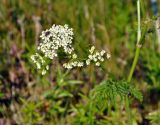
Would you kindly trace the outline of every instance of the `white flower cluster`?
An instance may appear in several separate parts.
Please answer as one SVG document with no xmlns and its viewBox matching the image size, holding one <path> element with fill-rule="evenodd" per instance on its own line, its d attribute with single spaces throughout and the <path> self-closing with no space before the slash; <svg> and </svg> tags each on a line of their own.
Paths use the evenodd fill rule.
<svg viewBox="0 0 160 125">
<path fill-rule="evenodd" d="M 57 57 L 57 51 L 59 48 L 63 48 L 64 52 L 68 54 L 71 54 L 73 51 L 74 50 L 72 46 L 73 33 L 73 29 L 72 28 L 68 28 L 68 25 L 60 26 L 62 25 L 53 25 L 51 28 L 41 32 L 43 33 L 40 36 L 40 37 L 42 40 L 43 41 L 39 44 L 38 49 L 39 50 L 43 52 L 46 58 L 47 57 L 51 59 L 54 59 L 52 58 Z"/>
<path fill-rule="evenodd" d="M 77 60 L 77 55 L 75 53 L 71 55 L 71 60 L 73 60 L 67 63 L 64 63 L 63 66 L 64 68 L 71 69 L 77 67 L 83 67 L 84 65 L 84 63 L 80 61 Z"/>
<path fill-rule="evenodd" d="M 81 67 L 86 66 L 91 64 L 89 63 L 93 63 L 97 66 L 100 66 L 100 63 L 104 61 L 106 57 L 108 59 L 110 58 L 110 54 L 108 53 L 104 50 L 100 51 L 96 51 L 94 46 L 93 45 L 89 51 L 88 59 L 81 61 L 73 51 L 74 51 L 74 49 L 72 45 L 73 33 L 73 29 L 68 27 L 68 25 L 60 26 L 62 25 L 53 25 L 51 28 L 44 31 L 43 30 L 40 36 L 41 40 L 41 42 L 38 47 L 38 51 L 39 49 L 44 55 L 46 57 L 52 60 L 53 58 L 58 56 L 58 51 L 61 47 L 62 48 L 64 52 L 68 55 L 70 59 L 68 63 L 64 63 L 63 66 L 64 68 L 71 69 L 77 67 Z M 43 57 L 37 53 L 36 54 L 31 56 L 32 61 L 36 64 L 37 68 L 38 69 L 42 70 L 42 75 L 46 74 L 47 70 L 49 70 L 49 66 L 46 63 Z"/>
<path fill-rule="evenodd" d="M 105 50 L 101 50 L 100 52 L 96 51 L 95 52 L 95 48 L 93 45 L 89 51 L 88 59 L 86 61 L 86 65 L 90 65 L 91 62 L 94 62 L 96 66 L 100 66 L 100 62 L 103 62 L 105 60 L 105 56 L 106 54 L 106 58 L 109 59 L 110 58 L 110 54 L 108 52 L 107 54 Z"/>
<path fill-rule="evenodd" d="M 107 54 L 105 50 L 101 50 L 100 52 L 96 51 L 94 46 L 93 45 L 89 51 L 89 54 L 87 60 L 84 61 L 86 62 L 79 61 L 75 60 L 77 61 L 71 61 L 68 63 L 64 63 L 63 66 L 64 68 L 71 69 L 77 67 L 82 67 L 86 65 L 90 65 L 91 63 L 91 62 L 95 64 L 96 66 L 100 66 L 101 65 L 99 64 L 105 60 L 105 58 L 109 59 L 111 55 L 108 53 Z M 70 57 L 74 60 L 75 59 L 77 59 L 77 55 L 75 54 L 74 54 Z"/>
<path fill-rule="evenodd" d="M 42 75 L 45 75 L 47 71 L 48 69 L 49 71 L 49 66 L 45 64 L 45 61 L 42 56 L 41 56 L 37 53 L 31 56 L 31 61 L 32 59 L 33 63 L 35 63 L 37 67 L 37 69 L 40 69 L 38 70 L 42 69 Z"/>
<path fill-rule="evenodd" d="M 83 67 L 84 65 L 84 63 L 79 61 L 80 62 L 76 61 L 72 61 L 74 62 L 64 63 L 63 66 L 64 68 L 71 69 L 77 67 Z"/>
</svg>

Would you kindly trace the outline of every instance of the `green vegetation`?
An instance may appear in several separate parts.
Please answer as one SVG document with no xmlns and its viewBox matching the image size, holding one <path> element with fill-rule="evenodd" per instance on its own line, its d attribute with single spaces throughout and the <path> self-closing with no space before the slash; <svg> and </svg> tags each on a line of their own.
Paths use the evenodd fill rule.
<svg viewBox="0 0 160 125">
<path fill-rule="evenodd" d="M 140 0 L 140 4 L 130 0 L 40 0 L 1 0 L 0 3 L 0 89 L 0 124 L 5 125 L 151 125 L 159 125 L 160 123 L 160 71 L 160 53 L 158 52 L 157 37 L 155 26 L 155 21 L 157 17 L 153 17 L 150 2 L 144 0 Z M 35 53 L 40 40 L 39 36 L 42 31 L 51 27 L 54 24 L 62 25 L 67 24 L 73 28 L 74 35 L 73 46 L 79 58 L 87 57 L 88 51 L 93 44 L 99 51 L 103 49 L 112 54 L 111 58 L 103 62 L 99 67 L 92 65 L 85 67 L 75 68 L 71 70 L 67 70 L 62 66 L 65 61 L 61 56 L 55 61 L 45 60 L 50 69 L 44 76 L 37 70 L 30 57 Z"/>
</svg>

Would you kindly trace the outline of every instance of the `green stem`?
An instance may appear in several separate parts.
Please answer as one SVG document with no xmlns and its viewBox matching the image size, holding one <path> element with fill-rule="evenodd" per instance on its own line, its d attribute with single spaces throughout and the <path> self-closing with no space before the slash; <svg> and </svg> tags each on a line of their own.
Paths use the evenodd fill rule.
<svg viewBox="0 0 160 125">
<path fill-rule="evenodd" d="M 130 105 L 128 96 L 127 95 L 125 101 L 126 105 L 126 109 L 128 120 L 128 125 L 132 125 L 132 114 L 130 109 Z"/>
<path fill-rule="evenodd" d="M 141 44 L 140 46 L 141 36 L 141 23 L 140 8 L 140 0 L 137 0 L 137 11 L 138 23 L 137 38 L 137 44 L 136 48 L 135 55 L 131 68 L 128 78 L 128 82 L 131 82 L 132 77 L 135 70 L 136 64 L 137 64 L 140 52 Z"/>
<path fill-rule="evenodd" d="M 129 77 L 128 75 L 128 80 L 126 81 L 131 82 L 132 77 L 135 70 L 136 64 L 137 64 L 140 52 L 140 47 L 137 47 L 135 52 L 135 56 L 133 61 L 132 66 L 130 70 Z"/>
<path fill-rule="evenodd" d="M 137 38 L 137 44 L 135 54 L 135 56 L 132 64 L 128 78 L 127 82 L 128 81 L 130 83 L 134 72 L 136 67 L 136 63 L 137 64 L 140 52 L 141 44 L 140 46 L 141 34 L 141 23 L 140 8 L 140 0 L 137 0 L 137 11 L 138 23 Z M 126 103 L 125 101 L 126 107 L 126 109 L 128 117 L 128 125 L 132 125 L 133 124 L 132 119 L 132 114 L 130 109 L 130 105 L 128 96 L 126 96 L 126 101 L 125 99 Z"/>
</svg>

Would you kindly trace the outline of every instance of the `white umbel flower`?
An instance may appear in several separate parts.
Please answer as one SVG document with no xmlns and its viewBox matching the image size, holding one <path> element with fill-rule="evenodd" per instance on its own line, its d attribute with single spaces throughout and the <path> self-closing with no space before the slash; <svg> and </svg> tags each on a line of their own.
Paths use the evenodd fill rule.
<svg viewBox="0 0 160 125">
<path fill-rule="evenodd" d="M 43 30 L 40 36 L 41 40 L 41 42 L 38 47 L 38 51 L 39 50 L 44 53 L 45 57 L 47 57 L 51 59 L 54 59 L 52 58 L 57 57 L 57 52 L 59 48 L 62 48 L 63 49 L 65 53 L 70 54 L 72 53 L 74 49 L 73 50 L 72 44 L 73 34 L 74 36 L 72 28 L 69 28 L 68 25 L 60 26 L 62 25 L 53 25 L 51 28 L 44 31 Z"/>
<path fill-rule="evenodd" d="M 84 65 L 84 63 L 79 61 L 80 62 L 76 61 L 72 61 L 74 62 L 65 63 L 64 62 L 63 67 L 67 69 L 71 69 L 77 67 L 83 67 Z"/>
<path fill-rule="evenodd" d="M 45 75 L 49 69 L 49 67 L 46 63 L 44 59 L 45 59 L 44 57 L 46 57 L 52 60 L 56 57 L 58 57 L 59 49 L 61 50 L 62 49 L 65 54 L 70 58 L 69 62 L 63 64 L 63 67 L 69 69 L 71 69 L 77 67 L 81 67 L 91 65 L 89 64 L 93 63 L 97 66 L 100 66 L 101 62 L 102 62 L 106 59 L 108 59 L 112 56 L 104 50 L 99 51 L 95 50 L 95 46 L 92 46 L 89 50 L 89 55 L 84 59 L 79 59 L 79 55 L 78 57 L 77 54 L 74 53 L 74 49 L 72 45 L 73 33 L 73 29 L 68 27 L 68 25 L 60 26 L 62 25 L 55 25 L 55 23 L 52 27 L 42 32 L 40 36 L 41 40 L 40 44 L 38 46 L 38 50 L 42 52 L 39 54 L 37 53 L 31 56 L 31 58 L 33 62 L 36 65 L 37 69 L 41 70 L 42 75 Z M 41 56 L 42 53 L 43 57 Z"/>
<path fill-rule="evenodd" d="M 89 51 L 88 59 L 86 61 L 86 65 L 89 65 L 92 61 L 96 66 L 100 66 L 100 62 L 103 62 L 105 59 L 105 54 L 108 60 L 109 59 L 111 55 L 104 50 L 98 51 L 96 51 L 94 46 L 93 45 Z"/>
</svg>

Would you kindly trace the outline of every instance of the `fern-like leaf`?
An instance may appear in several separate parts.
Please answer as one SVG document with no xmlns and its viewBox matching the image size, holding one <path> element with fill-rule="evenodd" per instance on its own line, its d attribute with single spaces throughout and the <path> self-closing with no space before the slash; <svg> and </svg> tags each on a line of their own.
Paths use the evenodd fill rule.
<svg viewBox="0 0 160 125">
<path fill-rule="evenodd" d="M 91 97 L 93 101 L 94 99 L 94 103 L 100 108 L 104 108 L 102 107 L 106 106 L 111 103 L 112 104 L 114 104 L 116 100 L 117 97 L 120 97 L 123 101 L 126 96 L 128 96 L 133 97 L 139 100 L 140 101 L 144 100 L 142 95 L 137 89 L 127 82 L 123 80 L 121 81 L 105 80 L 107 81 L 104 81 L 95 87 L 91 92 Z"/>
</svg>

